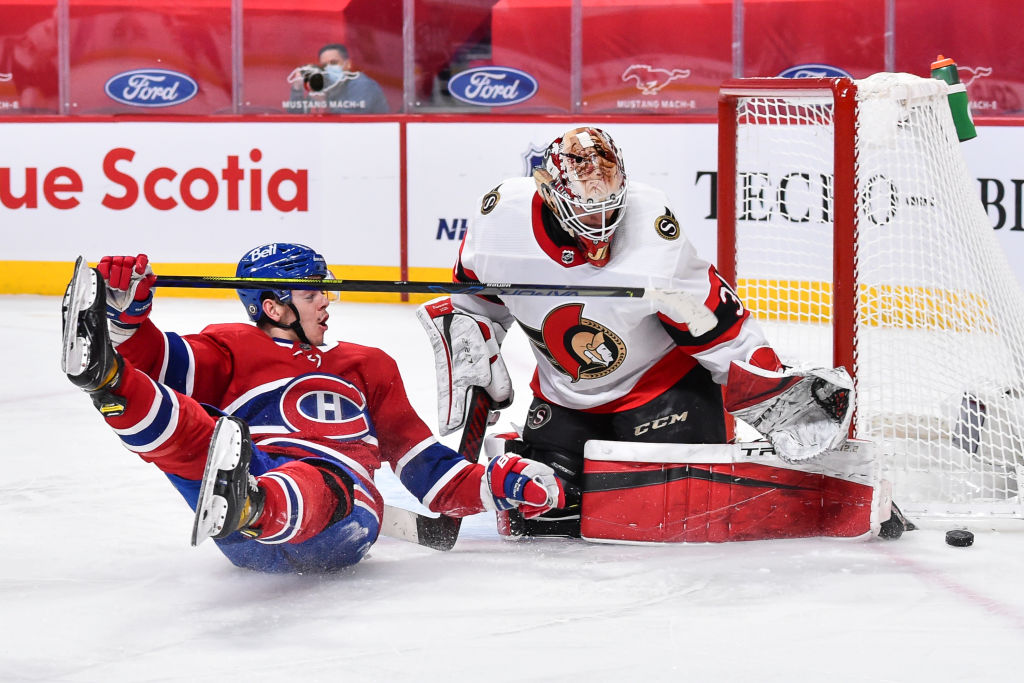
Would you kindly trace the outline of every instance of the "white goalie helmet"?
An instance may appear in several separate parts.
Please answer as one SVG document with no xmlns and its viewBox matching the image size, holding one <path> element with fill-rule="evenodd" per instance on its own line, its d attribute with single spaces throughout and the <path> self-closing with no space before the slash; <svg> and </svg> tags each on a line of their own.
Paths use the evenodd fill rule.
<svg viewBox="0 0 1024 683">
<path fill-rule="evenodd" d="M 600 267 L 606 265 L 610 257 L 610 242 L 616 229 L 623 219 L 626 200 L 626 176 L 620 152 L 610 135 L 598 128 L 583 127 L 571 130 L 554 140 L 545 150 L 542 163 L 533 173 L 539 194 L 558 219 L 563 229 L 573 236 L 591 264 Z"/>
</svg>

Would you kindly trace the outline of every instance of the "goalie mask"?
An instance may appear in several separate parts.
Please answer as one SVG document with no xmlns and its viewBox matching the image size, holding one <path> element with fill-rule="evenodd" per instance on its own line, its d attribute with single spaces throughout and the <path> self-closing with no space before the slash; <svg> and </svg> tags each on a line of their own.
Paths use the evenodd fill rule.
<svg viewBox="0 0 1024 683">
<path fill-rule="evenodd" d="M 573 236 L 591 264 L 600 267 L 606 265 L 610 257 L 610 241 L 624 214 L 626 195 L 626 175 L 618 148 L 608 134 L 597 128 L 585 127 L 571 130 L 555 140 L 545 150 L 542 164 L 534 172 L 534 178 L 542 199 L 557 218 L 562 228 Z"/>
<path fill-rule="evenodd" d="M 236 271 L 236 277 L 324 279 L 331 276 L 323 256 L 305 245 L 290 243 L 271 243 L 253 249 L 246 253 L 239 262 Z M 287 305 L 292 299 L 292 289 L 271 289 L 238 289 L 237 293 L 243 304 L 250 319 L 258 323 L 262 315 L 262 301 L 270 296 Z"/>
</svg>

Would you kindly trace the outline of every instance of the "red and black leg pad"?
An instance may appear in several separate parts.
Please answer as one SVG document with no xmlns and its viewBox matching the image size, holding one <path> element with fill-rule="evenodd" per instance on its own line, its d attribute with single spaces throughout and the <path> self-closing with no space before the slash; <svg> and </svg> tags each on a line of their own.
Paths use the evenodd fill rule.
<svg viewBox="0 0 1024 683">
<path fill-rule="evenodd" d="M 877 533 L 880 506 L 889 502 L 871 475 L 846 477 L 823 471 L 808 471 L 810 464 L 800 468 L 748 462 L 690 462 L 642 461 L 642 454 L 637 460 L 585 459 L 581 532 L 584 539 L 626 542 L 716 542 L 825 536 L 868 537 Z M 737 446 L 721 445 L 723 449 Z"/>
</svg>

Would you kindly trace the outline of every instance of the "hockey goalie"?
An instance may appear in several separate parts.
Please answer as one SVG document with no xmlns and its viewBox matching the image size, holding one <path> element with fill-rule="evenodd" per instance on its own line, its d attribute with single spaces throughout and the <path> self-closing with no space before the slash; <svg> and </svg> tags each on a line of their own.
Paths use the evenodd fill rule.
<svg viewBox="0 0 1024 683">
<path fill-rule="evenodd" d="M 846 441 L 855 398 L 852 381 L 845 369 L 785 367 L 733 289 L 696 252 L 681 229 L 665 193 L 643 183 L 628 180 L 620 150 L 606 131 L 588 127 L 570 130 L 551 142 L 532 178 L 508 178 L 485 194 L 466 234 L 454 270 L 455 282 L 536 282 L 554 284 L 644 287 L 643 298 L 455 295 L 431 301 L 417 310 L 435 353 L 440 431 L 445 435 L 463 428 L 473 396 L 481 395 L 496 410 L 512 404 L 512 382 L 499 351 L 507 330 L 517 322 L 531 344 L 537 367 L 530 384 L 533 399 L 520 434 L 488 444 L 490 458 L 509 452 L 548 464 L 565 484 L 566 505 L 527 520 L 513 510 L 499 513 L 499 532 L 509 536 L 563 536 L 623 542 L 720 541 L 818 536 L 897 537 L 905 527 L 881 480 L 872 445 Z M 757 430 L 765 439 L 752 447 L 729 444 L 734 416 Z"/>
</svg>

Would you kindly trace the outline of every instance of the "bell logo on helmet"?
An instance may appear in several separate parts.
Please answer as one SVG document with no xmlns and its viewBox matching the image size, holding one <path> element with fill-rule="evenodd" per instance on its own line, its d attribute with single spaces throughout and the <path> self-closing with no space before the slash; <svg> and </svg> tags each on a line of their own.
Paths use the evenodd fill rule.
<svg viewBox="0 0 1024 683">
<path fill-rule="evenodd" d="M 248 253 L 247 258 L 251 261 L 256 261 L 267 257 L 276 254 L 277 250 L 277 244 L 274 243 L 255 248 Z"/>
</svg>

